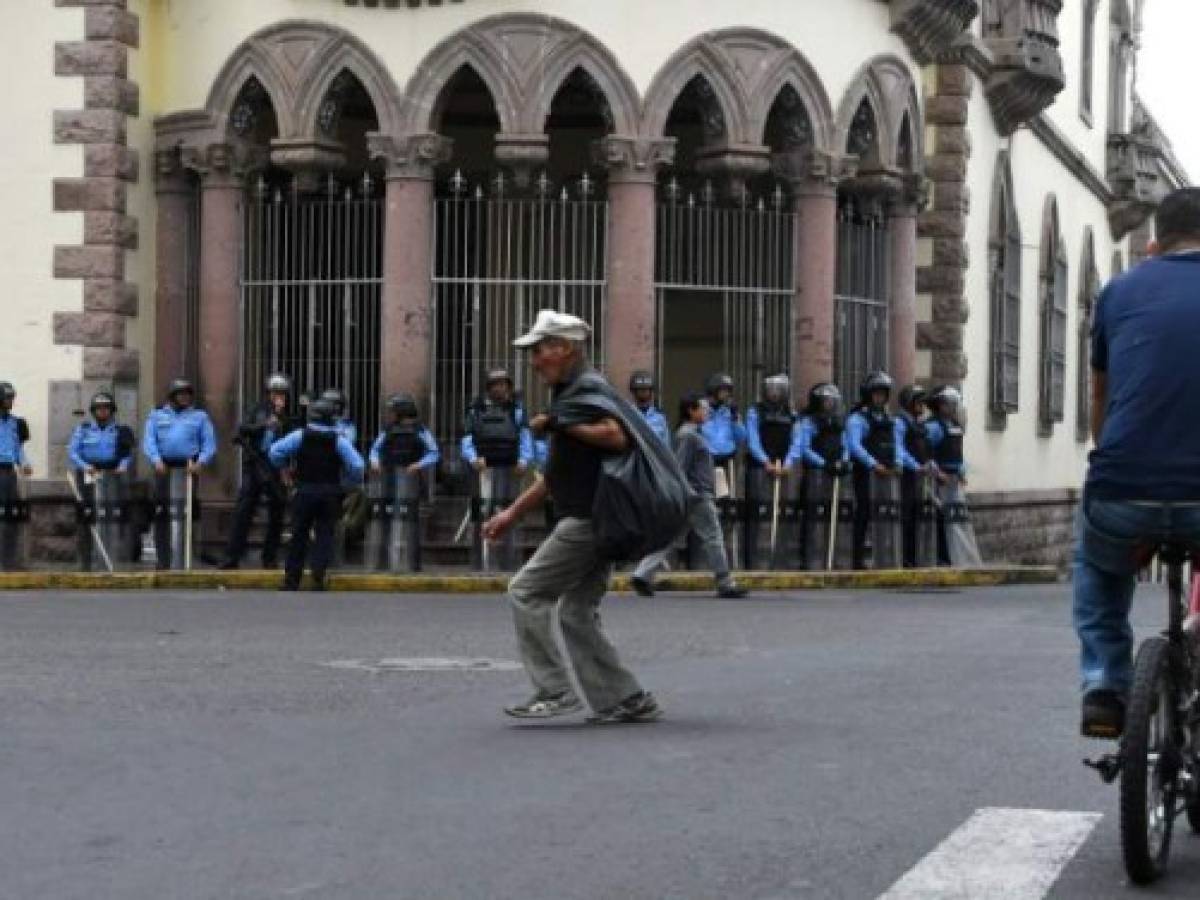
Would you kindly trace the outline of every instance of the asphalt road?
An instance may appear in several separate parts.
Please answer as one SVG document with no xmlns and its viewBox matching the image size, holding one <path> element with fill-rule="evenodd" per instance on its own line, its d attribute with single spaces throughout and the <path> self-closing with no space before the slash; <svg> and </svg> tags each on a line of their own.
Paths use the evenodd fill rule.
<svg viewBox="0 0 1200 900">
<path fill-rule="evenodd" d="M 1136 896 L 1125 884 L 1117 839 L 1116 793 L 1079 764 L 1093 746 L 1076 738 L 1075 646 L 1068 622 L 1068 589 L 1061 586 L 916 593 L 813 593 L 726 602 L 695 596 L 608 599 L 604 620 L 622 654 L 666 708 L 667 719 L 654 725 L 596 727 L 575 718 L 525 727 L 501 716 L 500 707 L 529 693 L 522 673 L 504 666 L 515 659 L 508 613 L 502 598 L 276 594 L 9 594 L 0 596 L 0 895 L 17 900 L 241 898 L 874 898 L 883 893 L 977 811 L 991 807 L 1104 813 L 1103 818 L 1060 873 L 1049 895 L 1059 899 Z M 1182 824 L 1169 878 L 1151 896 L 1195 898 L 1200 874 L 1200 843 Z M 492 670 L 380 671 L 379 660 L 428 657 L 495 660 Z M 1137 610 L 1143 628 L 1162 615 L 1162 598 L 1151 589 Z"/>
</svg>

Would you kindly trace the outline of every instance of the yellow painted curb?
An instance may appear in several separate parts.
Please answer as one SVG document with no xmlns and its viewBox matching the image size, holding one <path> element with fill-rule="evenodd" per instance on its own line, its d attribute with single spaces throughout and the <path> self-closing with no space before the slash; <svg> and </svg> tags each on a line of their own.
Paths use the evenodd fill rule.
<svg viewBox="0 0 1200 900">
<path fill-rule="evenodd" d="M 1002 566 L 976 569 L 924 569 L 830 572 L 737 572 L 737 581 L 751 590 L 763 592 L 832 589 L 919 589 L 1055 583 L 1059 575 L 1052 567 Z M 118 590 L 276 590 L 280 585 L 283 573 L 263 570 L 225 571 L 207 570 L 191 572 L 135 572 L 114 574 L 43 571 L 0 574 L 0 591 L 63 590 L 111 591 Z M 506 591 L 509 575 L 397 574 L 342 573 L 330 575 L 329 586 L 332 591 L 422 594 L 498 594 Z M 713 591 L 713 582 L 710 574 L 686 572 L 662 575 L 655 584 L 660 591 Z M 614 577 L 612 589 L 617 591 L 631 590 L 628 575 Z"/>
</svg>

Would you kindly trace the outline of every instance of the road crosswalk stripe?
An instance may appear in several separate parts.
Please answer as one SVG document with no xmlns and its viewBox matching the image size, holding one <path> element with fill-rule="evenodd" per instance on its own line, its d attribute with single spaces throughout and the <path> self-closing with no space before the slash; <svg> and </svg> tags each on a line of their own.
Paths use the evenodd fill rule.
<svg viewBox="0 0 1200 900">
<path fill-rule="evenodd" d="M 1062 871 L 1078 851 L 1101 818 L 1101 814 L 1027 809 L 986 808 L 978 810 L 961 826 L 882 895 L 878 900 L 1043 900 Z"/>
</svg>

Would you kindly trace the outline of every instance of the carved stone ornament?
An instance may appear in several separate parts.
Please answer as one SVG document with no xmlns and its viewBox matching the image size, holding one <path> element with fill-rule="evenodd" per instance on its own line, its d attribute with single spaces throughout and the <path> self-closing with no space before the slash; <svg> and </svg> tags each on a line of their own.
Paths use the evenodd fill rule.
<svg viewBox="0 0 1200 900">
<path fill-rule="evenodd" d="M 772 156 L 772 169 L 777 177 L 790 183 L 795 194 L 801 195 L 815 191 L 832 194 L 841 182 L 854 176 L 857 170 L 857 159 L 853 157 L 836 156 L 814 148 L 801 148 Z"/>
<path fill-rule="evenodd" d="M 592 143 L 592 156 L 595 163 L 608 169 L 611 182 L 632 181 L 653 184 L 659 168 L 672 165 L 675 157 L 676 138 L 652 139 L 615 135 L 610 135 Z"/>
<path fill-rule="evenodd" d="M 318 139 L 276 139 L 271 142 L 270 153 L 270 161 L 276 166 L 297 175 L 305 175 L 311 173 L 322 173 L 339 170 L 344 166 L 346 159 L 345 148 L 338 141 Z"/>
<path fill-rule="evenodd" d="M 998 20 L 990 26 L 985 41 L 993 57 L 991 70 L 985 82 L 985 88 L 999 132 L 1006 135 L 1048 108 L 1066 84 L 1057 31 L 1057 20 L 1064 0 L 998 0 Z"/>
<path fill-rule="evenodd" d="M 980 10 L 979 0 L 891 0 L 891 30 L 905 41 L 915 60 L 922 65 L 937 61 L 961 39 Z"/>
<path fill-rule="evenodd" d="M 398 138 L 377 132 L 367 134 L 368 152 L 372 160 L 383 162 L 387 178 L 400 178 L 432 180 L 436 167 L 450 160 L 454 141 L 434 133 L 417 134 Z"/>
<path fill-rule="evenodd" d="M 502 134 L 496 134 L 494 155 L 497 163 L 510 172 L 517 190 L 524 191 L 530 187 L 533 181 L 534 173 L 544 169 L 549 159 L 549 137 L 546 133 L 526 134 Z"/>
</svg>

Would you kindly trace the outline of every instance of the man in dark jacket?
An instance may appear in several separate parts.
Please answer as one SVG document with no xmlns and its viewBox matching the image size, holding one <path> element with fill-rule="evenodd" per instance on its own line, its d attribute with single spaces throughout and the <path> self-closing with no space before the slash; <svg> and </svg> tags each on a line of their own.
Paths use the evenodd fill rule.
<svg viewBox="0 0 1200 900">
<path fill-rule="evenodd" d="M 662 715 L 654 696 L 644 690 L 624 666 L 601 629 L 596 609 L 608 586 L 613 564 L 599 552 L 592 512 L 605 456 L 624 452 L 630 446 L 629 426 L 610 415 L 596 415 L 592 421 L 558 426 L 553 405 L 551 413 L 539 415 L 531 423 L 532 431 L 551 435 L 546 478 L 539 478 L 514 503 L 484 524 L 484 538 L 496 542 L 528 512 L 541 507 L 548 496 L 552 496 L 559 519 L 551 533 L 509 585 L 521 658 L 536 690 L 528 701 L 505 709 L 506 714 L 522 718 L 545 718 L 576 712 L 583 705 L 572 689 L 567 664 L 571 669 L 596 722 L 647 722 Z M 543 309 L 530 333 L 515 341 L 517 347 L 530 349 L 532 366 L 552 388 L 556 403 L 581 376 L 589 375 L 583 347 L 591 328 L 577 317 Z M 552 628 L 557 606 L 566 660 L 560 655 Z"/>
</svg>

